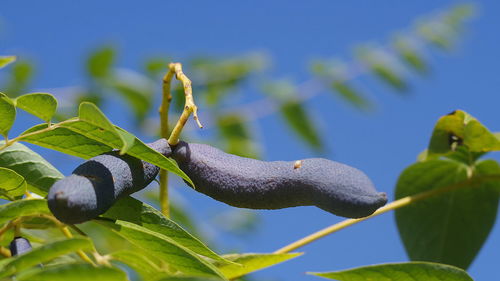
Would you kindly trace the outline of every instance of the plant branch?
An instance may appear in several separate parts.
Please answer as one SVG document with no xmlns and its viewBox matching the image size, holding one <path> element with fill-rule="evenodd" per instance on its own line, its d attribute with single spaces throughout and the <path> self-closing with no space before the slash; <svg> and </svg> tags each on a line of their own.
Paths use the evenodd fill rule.
<svg viewBox="0 0 500 281">
<path fill-rule="evenodd" d="M 172 71 L 170 67 L 168 71 L 163 78 L 162 93 L 162 102 L 159 109 L 160 119 L 161 133 L 161 137 L 168 140 L 169 134 L 169 112 L 170 104 L 172 99 L 171 90 L 171 81 L 176 71 Z M 168 193 L 168 171 L 161 168 L 159 175 L 159 195 L 160 207 L 162 214 L 168 218 L 170 217 L 170 211 Z"/>
<path fill-rule="evenodd" d="M 348 219 L 332 225 L 307 236 L 273 252 L 277 254 L 287 253 L 297 249 L 313 242 L 328 235 L 355 224 L 377 216 L 392 210 L 398 209 L 422 200 L 461 188 L 473 185 L 473 184 L 491 180 L 500 180 L 500 175 L 486 175 L 484 176 L 477 176 L 461 182 L 447 186 L 422 192 L 417 194 L 405 197 L 392 202 L 380 208 L 371 215 L 363 218 L 355 219 Z"/>
<path fill-rule="evenodd" d="M 176 145 L 179 141 L 180 134 L 190 115 L 193 114 L 193 118 L 197 123 L 200 128 L 204 128 L 203 127 L 199 120 L 197 113 L 197 106 L 195 105 L 192 93 L 192 84 L 189 78 L 183 73 L 182 69 L 182 65 L 179 63 L 170 63 L 169 66 L 169 71 L 174 72 L 176 77 L 183 85 L 185 97 L 185 104 L 184 109 L 180 117 L 172 131 L 168 140 L 169 145 Z"/>
<path fill-rule="evenodd" d="M 79 257 L 86 262 L 87 262 L 95 266 L 95 263 L 81 250 L 79 250 L 76 252 Z M 68 227 L 64 225 L 60 225 L 60 227 L 59 227 L 64 236 L 68 238 L 73 238 L 73 236 Z"/>
</svg>

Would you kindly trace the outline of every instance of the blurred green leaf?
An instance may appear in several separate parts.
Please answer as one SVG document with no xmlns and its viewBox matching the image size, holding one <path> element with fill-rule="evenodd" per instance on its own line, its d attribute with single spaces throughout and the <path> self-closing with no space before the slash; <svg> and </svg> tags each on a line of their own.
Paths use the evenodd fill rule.
<svg viewBox="0 0 500 281">
<path fill-rule="evenodd" d="M 93 250 L 92 242 L 88 239 L 82 238 L 71 238 L 69 239 L 52 242 L 33 249 L 30 251 L 18 256 L 12 257 L 10 262 L 6 263 L 0 273 L 0 277 L 6 277 L 41 263 L 50 261 L 60 256 L 75 252 L 79 250 Z"/>
<path fill-rule="evenodd" d="M 394 39 L 393 44 L 394 48 L 401 59 L 409 66 L 419 73 L 424 74 L 428 73 L 428 65 L 419 53 L 418 53 L 416 48 L 412 46 L 410 40 L 400 36 L 399 36 Z"/>
<path fill-rule="evenodd" d="M 19 108 L 28 112 L 34 115 L 47 122 L 50 122 L 51 119 L 56 112 L 57 106 L 57 101 L 51 94 L 45 93 L 31 93 L 24 95 L 20 96 L 15 99 L 15 105 Z"/>
<path fill-rule="evenodd" d="M 27 130 L 20 135 L 22 141 L 28 142 L 37 145 L 65 153 L 71 155 L 85 159 L 89 159 L 93 157 L 112 150 L 112 147 L 85 136 L 69 129 L 61 127 L 54 127 L 50 130 L 45 130 L 49 127 L 47 123 L 35 125 L 35 126 Z M 45 193 L 51 185 L 49 186 L 44 186 Z"/>
<path fill-rule="evenodd" d="M 294 84 L 286 80 L 280 80 L 265 84 L 263 88 L 264 92 L 281 103 L 280 106 L 280 112 L 287 123 L 297 135 L 314 149 L 319 150 L 323 149 L 323 145 L 318 132 L 313 122 L 310 118 L 308 113 L 301 102 L 297 99 L 297 90 Z"/>
<path fill-rule="evenodd" d="M 251 132 L 242 116 L 237 114 L 228 114 L 230 115 L 218 116 L 217 121 L 217 126 L 220 137 L 226 141 L 226 147 L 225 151 L 228 153 L 244 157 L 254 158 L 258 158 L 258 153 L 254 143 L 251 139 Z"/>
<path fill-rule="evenodd" d="M 120 94 L 132 109 L 138 122 L 142 122 L 151 108 L 152 104 L 153 94 L 153 87 L 152 82 L 145 77 L 141 77 L 134 73 L 132 77 L 130 77 L 123 75 L 121 76 L 115 75 L 110 83 L 114 90 Z"/>
<path fill-rule="evenodd" d="M 26 191 L 27 187 L 26 180 L 20 175 L 16 172 L 8 168 L 0 167 L 0 198 L 11 200 L 22 197 Z"/>
<path fill-rule="evenodd" d="M 188 275 L 204 277 L 219 277 L 223 278 L 223 275 L 212 265 L 203 259 L 199 257 L 195 253 L 181 245 L 171 238 L 138 225 L 123 221 L 117 221 L 114 230 L 133 244 L 143 249 L 147 253 L 160 259 L 167 264 L 170 265 L 181 272 Z"/>
<path fill-rule="evenodd" d="M 381 64 L 375 64 L 370 67 L 375 75 L 376 76 L 386 83 L 391 86 L 396 90 L 400 92 L 404 92 L 404 91 L 408 90 L 408 86 L 403 78 L 396 72 L 392 69 L 385 65 Z"/>
<path fill-rule="evenodd" d="M 57 266 L 51 267 L 39 268 L 32 271 L 29 271 L 24 274 L 16 276 L 16 279 L 20 281 L 73 281 L 127 281 L 128 279 L 125 273 L 117 268 L 105 267 L 95 267 L 89 264 L 63 264 Z"/>
<path fill-rule="evenodd" d="M 47 201 L 43 199 L 32 199 L 28 200 L 20 200 L 5 204 L 0 205 L 0 225 L 8 221 L 24 216 L 32 216 L 42 214 L 50 214 L 50 211 L 48 210 Z"/>
<path fill-rule="evenodd" d="M 343 281 L 365 281 L 369 280 L 398 281 L 474 281 L 466 272 L 459 268 L 443 264 L 422 262 L 408 262 L 404 263 L 394 263 L 366 266 L 336 272 L 314 273 L 307 273 L 329 279 Z"/>
<path fill-rule="evenodd" d="M 115 58 L 115 52 L 114 48 L 107 46 L 98 49 L 91 53 L 87 61 L 87 71 L 90 76 L 94 78 L 101 79 L 107 77 L 111 72 L 111 68 L 114 62 Z"/>
<path fill-rule="evenodd" d="M 168 65 L 171 60 L 166 58 L 161 57 L 157 57 L 155 58 L 151 58 L 145 61 L 145 69 L 147 73 L 150 77 L 155 78 L 160 75 L 165 75 L 168 71 Z"/>
<path fill-rule="evenodd" d="M 332 81 L 332 87 L 340 96 L 343 99 L 355 107 L 361 110 L 371 110 L 374 106 L 369 100 L 364 97 L 362 93 L 361 93 L 356 89 L 347 83 L 348 82 L 337 80 Z"/>
<path fill-rule="evenodd" d="M 315 126 L 313 121 L 310 118 L 308 114 L 301 103 L 294 101 L 289 101 L 291 102 L 286 102 L 281 105 L 281 112 L 283 116 L 288 123 L 295 132 L 305 141 L 313 148 L 319 150 L 323 149 L 323 144 L 320 138 L 318 131 Z"/>
<path fill-rule="evenodd" d="M 211 250 L 198 239 L 190 234 L 181 227 L 161 214 L 157 209 L 131 197 L 125 197 L 114 204 L 102 217 L 131 222 L 140 225 L 145 228 L 170 238 L 181 245 L 198 254 L 222 262 L 229 262 Z"/>
<path fill-rule="evenodd" d="M 423 21 L 418 24 L 416 28 L 417 32 L 423 39 L 427 41 L 427 43 L 435 46 L 445 51 L 450 51 L 453 45 L 453 34 L 450 34 L 453 30 L 442 22 L 434 20 L 432 21 Z"/>
<path fill-rule="evenodd" d="M 19 95 L 25 91 L 28 85 L 32 78 L 34 72 L 33 65 L 27 61 L 18 61 L 12 65 L 10 74 L 10 78 L 7 84 L 4 88 L 5 92 L 9 94 L 9 96 L 14 97 Z"/>
<path fill-rule="evenodd" d="M 446 160 L 430 160 L 430 161 L 413 164 L 403 171 L 398 180 L 395 197 L 397 199 L 434 189 L 464 183 L 468 178 L 468 174 L 472 173 L 472 179 L 477 178 L 462 188 L 426 199 L 396 210 L 395 214 L 397 224 L 402 241 L 411 260 L 440 262 L 466 269 L 471 263 L 481 248 L 491 230 L 495 221 L 498 206 L 500 181 L 481 181 L 479 177 L 489 174 L 500 174 L 500 168 L 495 161 L 489 160 L 478 163 L 473 168 L 456 161 Z"/>
<path fill-rule="evenodd" d="M 253 272 L 275 265 L 296 257 L 302 255 L 302 253 L 273 254 L 272 254 L 247 253 L 245 254 L 235 254 L 223 255 L 223 257 L 237 264 L 233 264 L 217 265 L 219 269 L 224 275 L 228 279 L 233 279 L 247 274 Z"/>
<path fill-rule="evenodd" d="M 409 87 L 402 75 L 394 65 L 396 61 L 392 55 L 386 52 L 376 48 L 364 46 L 357 49 L 356 52 L 357 58 L 371 70 L 374 75 L 389 86 L 395 90 L 401 93 L 407 91 Z"/>
<path fill-rule="evenodd" d="M 15 120 L 16 116 L 16 110 L 13 101 L 4 94 L 0 92 L 0 132 L 3 136 L 7 136 Z"/>
<path fill-rule="evenodd" d="M 0 56 L 0 68 L 2 68 L 8 65 L 16 60 L 16 56 Z"/>
<path fill-rule="evenodd" d="M 36 216 L 32 217 L 27 217 L 22 220 L 21 228 L 26 229 L 42 229 L 53 228 L 57 227 L 56 223 L 52 220 L 46 217 L 39 217 Z"/>
</svg>

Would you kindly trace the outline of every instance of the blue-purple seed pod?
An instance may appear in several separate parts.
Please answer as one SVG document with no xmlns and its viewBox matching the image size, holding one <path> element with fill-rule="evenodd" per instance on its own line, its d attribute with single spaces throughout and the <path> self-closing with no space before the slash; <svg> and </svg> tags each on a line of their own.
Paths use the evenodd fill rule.
<svg viewBox="0 0 500 281">
<path fill-rule="evenodd" d="M 357 169 L 340 163 L 320 158 L 305 159 L 292 162 L 277 161 L 267 162 L 231 155 L 208 145 L 181 142 L 173 148 L 171 157 L 175 159 L 181 169 L 188 175 L 195 185 L 196 190 L 224 203 L 237 207 L 256 209 L 278 209 L 299 206 L 315 206 L 339 216 L 357 218 L 368 216 L 387 202 L 386 194 L 376 191 L 372 182 L 364 173 Z"/>
<path fill-rule="evenodd" d="M 32 247 L 28 239 L 21 237 L 15 237 L 11 242 L 9 246 L 10 252 L 11 252 L 11 256 L 17 256 L 27 252 L 31 251 Z"/>
<path fill-rule="evenodd" d="M 56 182 L 51 188 L 48 195 L 48 204 L 49 208 L 56 218 L 65 223 L 72 224 L 81 223 L 93 219 L 107 211 L 119 198 L 138 191 L 144 188 L 155 179 L 159 171 L 158 167 L 129 155 L 120 155 L 117 150 L 93 157 L 76 168 L 71 175 Z M 164 138 L 147 145 L 165 155 L 170 155 L 170 147 Z"/>
</svg>

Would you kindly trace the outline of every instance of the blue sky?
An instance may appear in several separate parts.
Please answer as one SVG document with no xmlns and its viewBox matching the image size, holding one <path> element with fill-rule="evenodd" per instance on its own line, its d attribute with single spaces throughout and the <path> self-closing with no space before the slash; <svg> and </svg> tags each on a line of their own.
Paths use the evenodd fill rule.
<svg viewBox="0 0 500 281">
<path fill-rule="evenodd" d="M 308 80 L 308 63 L 312 58 L 332 56 L 351 59 L 354 45 L 366 42 L 386 42 L 395 31 L 407 28 L 420 16 L 444 9 L 460 1 L 325 1 L 180 1 L 61 1 L 30 1 L 4 0 L 2 4 L 0 38 L 1 53 L 19 55 L 34 60 L 37 65 L 37 74 L 32 90 L 77 85 L 83 82 L 83 59 L 91 49 L 104 43 L 116 44 L 120 53 L 119 66 L 137 69 L 145 58 L 152 55 L 166 55 L 180 61 L 190 55 L 199 54 L 229 56 L 261 51 L 272 57 L 272 68 L 268 71 L 271 78 L 287 77 L 299 82 Z M 359 81 L 377 103 L 379 109 L 373 114 L 361 114 L 325 93 L 308 101 L 307 105 L 314 113 L 329 149 L 323 157 L 350 164 L 363 170 L 372 178 L 379 190 L 387 192 L 391 200 L 398 175 L 426 147 L 434 124 L 438 117 L 455 109 L 462 109 L 472 114 L 494 131 L 500 131 L 498 112 L 500 87 L 498 69 L 500 42 L 498 32 L 500 3 L 493 1 L 477 1 L 480 13 L 470 24 L 458 47 L 448 54 L 430 48 L 425 52 L 431 64 L 431 75 L 427 77 L 410 76 L 411 95 L 402 97 L 367 75 Z M 258 276 L 279 277 L 283 280 L 320 280 L 302 273 L 308 271 L 330 271 L 376 263 L 406 261 L 407 257 L 400 242 L 392 214 L 385 214 L 332 235 L 302 249 L 306 254 L 300 258 L 261 272 Z M 263 228 L 239 244 L 242 250 L 249 252 L 271 252 L 303 236 L 341 220 L 316 208 L 302 207 L 283 210 L 259 212 Z M 265 158 L 269 160 L 288 160 L 317 156 L 296 139 L 276 114 L 257 121 L 259 141 L 263 144 Z M 476 280 L 495 280 L 500 278 L 496 266 L 500 256 L 500 230 L 497 225 L 469 271 Z M 175 189 L 184 196 L 192 212 L 201 220 L 206 212 L 212 213 L 229 208 L 177 183 Z M 110 109 L 111 118 L 121 126 L 120 117 Z M 69 173 L 72 167 L 56 164 L 63 172 Z M 46 152 L 47 158 L 60 159 L 59 154 Z"/>
</svg>

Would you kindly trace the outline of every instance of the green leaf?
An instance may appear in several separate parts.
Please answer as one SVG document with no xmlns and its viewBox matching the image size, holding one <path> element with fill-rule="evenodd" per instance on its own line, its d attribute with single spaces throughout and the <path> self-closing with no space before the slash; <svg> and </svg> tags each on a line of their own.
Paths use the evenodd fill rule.
<svg viewBox="0 0 500 281">
<path fill-rule="evenodd" d="M 295 132 L 314 149 L 321 150 L 323 146 L 321 139 L 313 121 L 311 121 L 308 113 L 304 108 L 302 104 L 297 101 L 291 101 L 281 104 L 281 112 L 283 116 L 288 123 Z"/>
<path fill-rule="evenodd" d="M 370 280 L 389 281 L 474 281 L 463 269 L 443 264 L 422 262 L 409 262 L 407 263 L 392 263 L 368 266 L 334 272 L 316 273 L 307 273 L 329 279 L 341 281 L 366 281 Z"/>
<path fill-rule="evenodd" d="M 123 221 L 117 221 L 114 230 L 133 244 L 143 249 L 147 253 L 160 259 L 167 264 L 178 270 L 182 273 L 193 276 L 208 277 L 219 277 L 223 278 L 223 275 L 212 265 L 203 259 L 197 256 L 196 253 L 184 247 L 171 238 L 138 225 Z"/>
<path fill-rule="evenodd" d="M 51 130 L 45 130 L 48 128 L 48 124 L 39 124 L 27 130 L 20 135 L 21 136 L 20 140 L 68 154 L 85 159 L 88 159 L 101 154 L 112 150 L 112 147 L 85 136 L 69 129 L 63 127 L 59 127 L 59 125 L 53 125 Z"/>
<path fill-rule="evenodd" d="M 100 79 L 107 77 L 111 72 L 111 67 L 114 62 L 115 58 L 115 50 L 111 47 L 106 46 L 98 49 L 91 54 L 87 61 L 87 71 L 91 77 L 95 78 Z"/>
<path fill-rule="evenodd" d="M 16 279 L 20 281 L 73 281 L 127 281 L 128 279 L 125 273 L 117 268 L 105 267 L 95 267 L 89 264 L 65 264 L 57 266 L 41 268 L 22 274 L 17 275 Z"/>
<path fill-rule="evenodd" d="M 56 111 L 57 107 L 57 101 L 51 94 L 45 93 L 31 93 L 29 94 L 23 95 L 16 98 L 15 103 L 17 107 L 26 111 L 34 115 L 47 122 L 49 122 L 54 115 Z"/>
<path fill-rule="evenodd" d="M 97 136 L 108 134 L 113 136 L 121 141 L 120 147 L 120 153 L 125 154 L 134 144 L 135 137 L 131 134 L 127 134 L 117 130 L 115 127 L 96 105 L 88 102 L 81 102 L 79 109 L 79 119 L 99 128 L 97 131 L 91 131 L 87 134 L 97 134 Z M 73 127 L 74 126 L 80 123 L 73 123 Z M 115 146 L 117 143 L 115 140 Z"/>
<path fill-rule="evenodd" d="M 437 121 L 432 134 L 428 149 L 429 157 L 435 157 L 448 154 L 456 150 L 458 146 L 464 145 L 472 152 L 484 152 L 500 150 L 500 140 L 481 123 L 464 111 L 457 110 L 447 115 L 443 116 Z"/>
<path fill-rule="evenodd" d="M 102 217 L 131 222 L 140 225 L 145 228 L 163 235 L 170 238 L 179 244 L 198 254 L 221 262 L 232 263 L 221 257 L 211 250 L 198 239 L 190 234 L 172 220 L 170 220 L 164 216 L 157 210 L 145 203 L 131 197 L 125 197 L 114 204 Z"/>
<path fill-rule="evenodd" d="M 92 242 L 88 239 L 80 238 L 71 238 L 42 245 L 42 246 L 35 248 L 30 251 L 15 257 L 13 257 L 11 261 L 5 264 L 3 268 L 0 272 L 0 277 L 6 277 L 41 263 L 50 261 L 60 256 L 81 250 L 93 250 Z"/>
<path fill-rule="evenodd" d="M 4 88 L 6 93 L 13 97 L 17 96 L 24 92 L 28 85 L 33 75 L 34 70 L 32 64 L 26 61 L 17 61 L 11 68 L 10 74 L 10 78 L 7 84 Z"/>
<path fill-rule="evenodd" d="M 21 140 L 66 153 L 87 159 L 100 154 L 111 150 L 114 148 L 119 149 L 121 146 L 121 140 L 114 134 L 90 123 L 74 118 L 52 125 L 52 130 L 41 130 L 47 127 L 47 124 L 38 125 L 24 132 L 22 136 Z M 187 175 L 180 169 L 175 161 L 166 157 L 160 153 L 148 146 L 128 132 L 115 126 L 116 131 L 126 139 L 134 138 L 133 145 L 127 152 L 127 154 L 145 161 L 171 172 L 181 177 L 189 183 L 194 185 Z M 35 132 L 40 130 L 40 134 Z"/>
<path fill-rule="evenodd" d="M 20 175 L 16 172 L 10 169 L 6 168 L 0 167 L 0 198 L 11 200 L 22 197 L 26 191 L 27 187 L 26 180 Z"/>
<path fill-rule="evenodd" d="M 459 184 L 468 184 L 462 188 L 426 199 L 397 210 L 395 213 L 398 229 L 405 248 L 411 260 L 439 262 L 456 266 L 466 269 L 474 259 L 488 236 L 495 221 L 498 206 L 499 196 L 498 188 L 500 182 L 484 181 L 479 180 L 482 175 L 495 173 L 500 175 L 500 169 L 489 161 L 480 162 L 475 168 L 469 167 L 459 162 L 447 160 L 431 160 L 426 162 L 416 163 L 407 168 L 399 177 L 396 189 L 396 199 L 439 188 Z M 468 176 L 471 172 L 478 179 L 467 183 Z"/>
<path fill-rule="evenodd" d="M 414 69 L 417 73 L 423 74 L 427 73 L 429 69 L 427 64 L 425 61 L 417 51 L 417 46 L 416 48 L 410 38 L 405 38 L 401 36 L 397 36 L 393 42 L 393 45 L 400 58 L 409 66 Z"/>
<path fill-rule="evenodd" d="M 385 65 L 381 64 L 373 64 L 371 67 L 373 74 L 393 88 L 398 91 L 401 92 L 407 91 L 409 87 L 405 81 L 401 76 L 401 75 L 394 70 Z"/>
<path fill-rule="evenodd" d="M 357 58 L 368 67 L 376 77 L 387 84 L 395 90 L 401 93 L 407 91 L 409 87 L 404 79 L 401 74 L 398 68 L 395 67 L 395 58 L 390 54 L 376 47 L 361 46 L 356 51 Z"/>
<path fill-rule="evenodd" d="M 24 216 L 32 216 L 42 214 L 50 214 L 50 212 L 47 205 L 47 201 L 44 199 L 32 199 L 28 200 L 20 200 L 5 204 L 0 205 L 0 225 L 8 221 Z"/>
<path fill-rule="evenodd" d="M 348 82 L 337 80 L 332 81 L 332 87 L 340 96 L 343 99 L 355 107 L 361 110 L 370 110 L 373 108 L 373 104 L 368 100 L 356 89 L 347 83 Z"/>
<path fill-rule="evenodd" d="M 156 280 L 162 271 L 157 265 L 147 258 L 143 253 L 139 253 L 134 251 L 126 250 L 111 253 L 110 255 L 111 259 L 117 261 L 121 262 L 127 265 L 139 274 L 143 280 Z"/>
<path fill-rule="evenodd" d="M 245 254 L 237 254 L 223 255 L 223 257 L 238 264 L 227 264 L 218 266 L 219 269 L 224 275 L 227 279 L 233 279 L 247 274 L 255 271 L 263 269 L 288 260 L 296 257 L 302 255 L 302 253 L 271 254 L 266 254 L 249 253 Z"/>
<path fill-rule="evenodd" d="M 137 121 L 143 121 L 148 113 L 152 106 L 154 83 L 148 78 L 136 73 L 117 73 L 109 83 L 116 91 L 126 101 L 133 111 Z"/>
<path fill-rule="evenodd" d="M 16 60 L 16 56 L 0 56 L 0 68 L 2 68 L 8 65 Z"/>
<path fill-rule="evenodd" d="M 220 136 L 227 142 L 225 151 L 228 153 L 244 157 L 253 158 L 257 158 L 258 154 L 257 149 L 255 143 L 251 139 L 251 132 L 242 116 L 237 114 L 230 114 L 226 115 L 217 117 L 217 126 Z"/>
<path fill-rule="evenodd" d="M 0 92 L 0 134 L 1 134 L 6 137 L 12 126 L 15 120 L 16 116 L 16 110 L 14 104 L 10 98 L 9 98 L 4 94 Z"/>
</svg>

